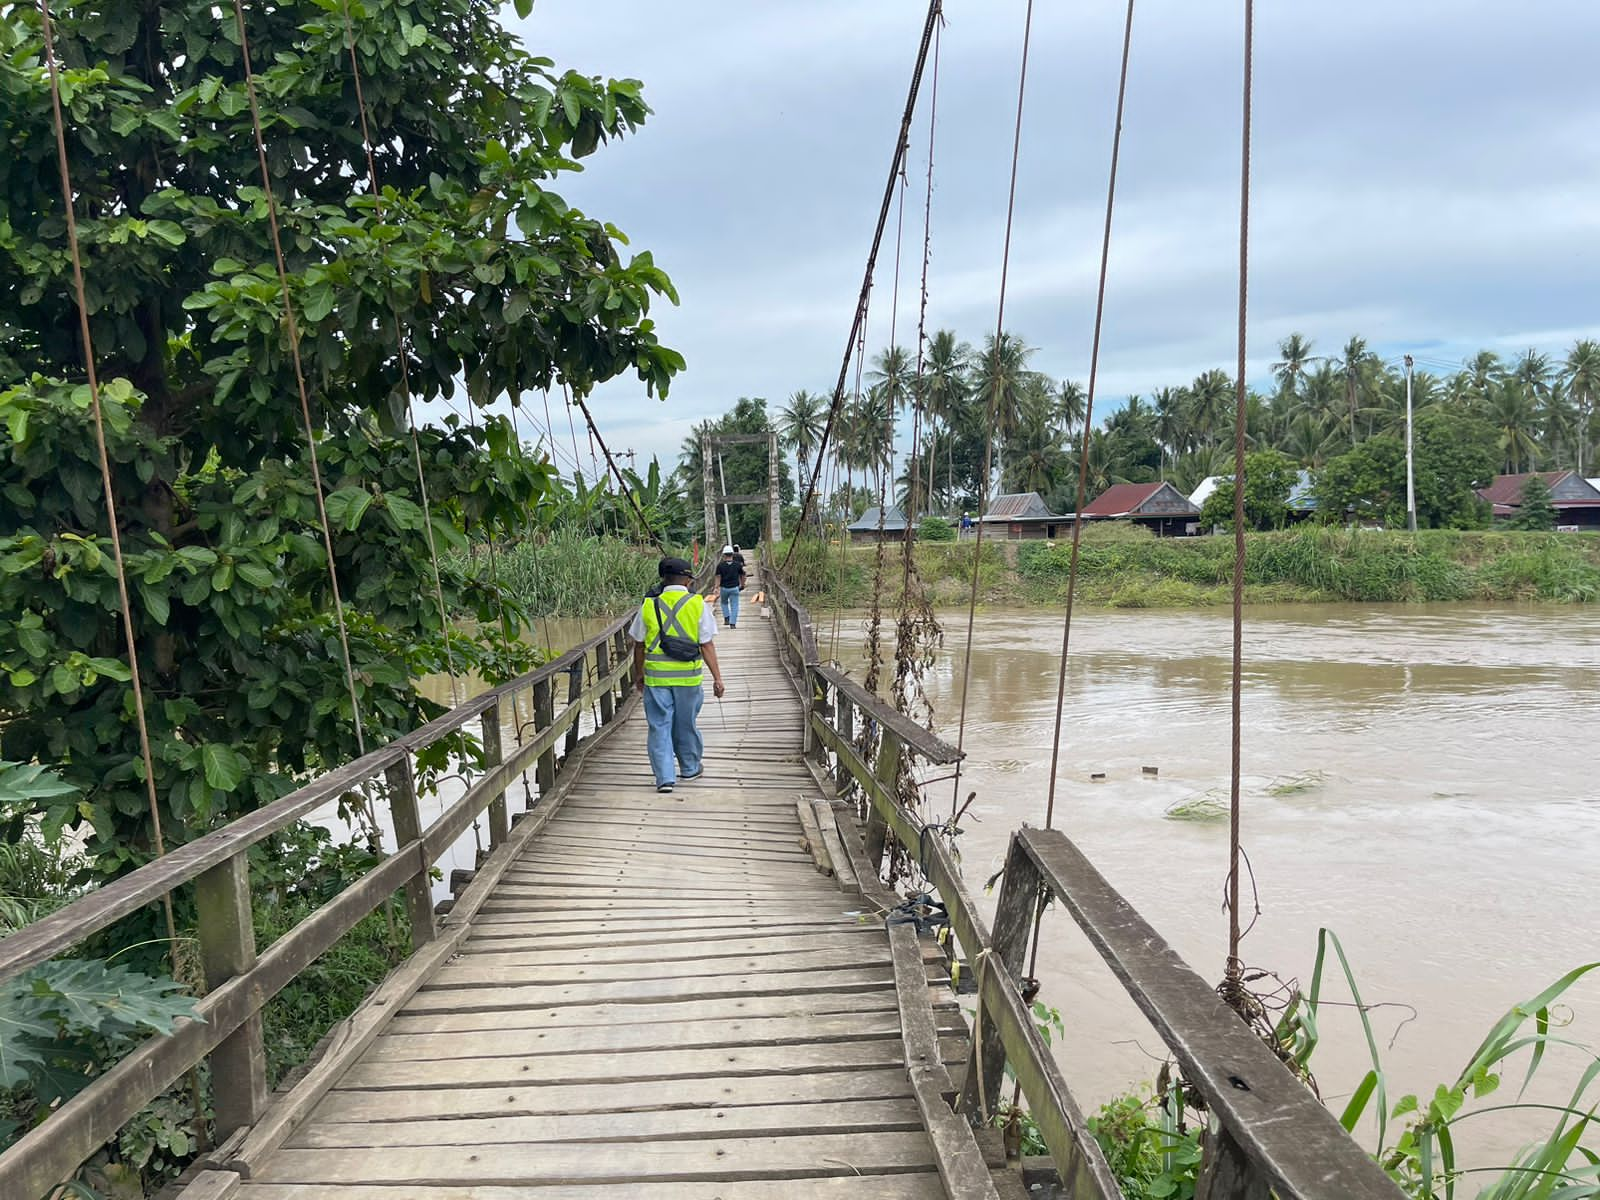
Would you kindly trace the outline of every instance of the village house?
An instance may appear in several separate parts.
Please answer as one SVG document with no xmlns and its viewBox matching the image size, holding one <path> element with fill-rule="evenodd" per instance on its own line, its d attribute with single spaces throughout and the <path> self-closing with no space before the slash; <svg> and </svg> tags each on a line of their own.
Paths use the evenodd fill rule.
<svg viewBox="0 0 1600 1200">
<path fill-rule="evenodd" d="M 1496 520 L 1505 520 L 1515 516 L 1520 509 L 1526 484 L 1536 473 L 1550 489 L 1552 507 L 1556 510 L 1558 528 L 1574 530 L 1600 530 L 1600 481 L 1587 479 L 1569 470 L 1497 476 L 1489 486 L 1478 490 L 1478 495 L 1493 505 L 1493 515 Z"/>
<path fill-rule="evenodd" d="M 869 506 L 858 519 L 846 528 L 852 544 L 875 544 L 881 538 L 886 541 L 903 541 L 914 534 L 900 507 L 891 505 L 882 513 L 882 527 L 880 531 L 880 510 L 878 506 Z"/>
<path fill-rule="evenodd" d="M 1071 518 L 1052 513 L 1043 499 L 1037 492 L 997 495 L 981 520 L 990 535 L 1003 537 L 1007 540 L 1055 539 L 1070 532 Z"/>
<path fill-rule="evenodd" d="M 1086 520 L 1127 520 L 1143 525 L 1159 536 L 1180 536 L 1197 532 L 1196 523 L 1200 508 L 1168 482 L 1141 484 L 1114 484 L 1083 509 L 1082 517 Z"/>
<path fill-rule="evenodd" d="M 1307 469 L 1300 469 L 1286 501 L 1289 522 L 1294 522 L 1307 519 L 1315 515 L 1317 509 L 1312 472 Z M 1221 483 L 1233 479 L 1231 474 L 1207 476 L 1188 498 L 1199 509 L 1204 507 L 1205 503 Z"/>
</svg>

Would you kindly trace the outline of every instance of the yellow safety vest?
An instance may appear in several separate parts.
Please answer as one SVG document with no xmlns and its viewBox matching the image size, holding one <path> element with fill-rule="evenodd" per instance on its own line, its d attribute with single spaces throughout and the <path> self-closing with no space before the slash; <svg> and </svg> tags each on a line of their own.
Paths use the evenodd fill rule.
<svg viewBox="0 0 1600 1200">
<path fill-rule="evenodd" d="M 660 596 L 660 616 L 667 620 L 664 632 L 658 616 L 656 598 L 647 599 L 642 603 L 641 613 L 645 631 L 645 681 L 648 686 L 680 687 L 702 687 L 702 660 L 682 661 L 668 656 L 660 646 L 662 635 L 682 637 L 699 644 L 699 629 L 705 602 L 704 597 L 697 593 L 676 590 Z"/>
</svg>

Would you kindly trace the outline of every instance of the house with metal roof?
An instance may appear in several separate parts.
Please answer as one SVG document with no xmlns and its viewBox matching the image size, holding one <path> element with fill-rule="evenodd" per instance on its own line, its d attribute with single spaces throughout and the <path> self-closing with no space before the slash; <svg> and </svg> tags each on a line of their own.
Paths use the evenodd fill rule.
<svg viewBox="0 0 1600 1200">
<path fill-rule="evenodd" d="M 880 539 L 891 541 L 901 541 L 912 535 L 912 528 L 899 507 L 892 505 L 882 511 L 880 528 L 880 508 L 874 505 L 867 508 L 858 519 L 846 528 L 852 543 L 874 543 Z"/>
<path fill-rule="evenodd" d="M 1053 513 L 1038 492 L 1029 492 L 996 496 L 981 519 L 989 533 L 1010 540 L 1051 539 L 1069 534 L 1072 522 L 1070 518 Z"/>
<path fill-rule="evenodd" d="M 1196 524 L 1200 507 L 1168 482 L 1143 484 L 1114 484 L 1085 507 L 1081 515 L 1086 520 L 1128 520 L 1144 525 L 1160 536 L 1179 536 L 1197 532 Z"/>
<path fill-rule="evenodd" d="M 1493 514 L 1496 519 L 1510 519 L 1520 510 L 1526 483 L 1537 474 L 1550 490 L 1551 502 L 1556 511 L 1558 528 L 1569 529 L 1600 530 L 1600 484 L 1569 470 L 1498 475 L 1488 487 L 1479 489 L 1477 494 L 1493 506 Z"/>
<path fill-rule="evenodd" d="M 1314 493 L 1314 481 L 1310 470 L 1300 469 L 1286 502 L 1291 520 L 1303 519 L 1314 515 L 1317 509 L 1317 503 Z M 1221 483 L 1233 479 L 1232 474 L 1207 476 L 1188 498 L 1198 509 L 1203 508 L 1205 503 Z"/>
</svg>

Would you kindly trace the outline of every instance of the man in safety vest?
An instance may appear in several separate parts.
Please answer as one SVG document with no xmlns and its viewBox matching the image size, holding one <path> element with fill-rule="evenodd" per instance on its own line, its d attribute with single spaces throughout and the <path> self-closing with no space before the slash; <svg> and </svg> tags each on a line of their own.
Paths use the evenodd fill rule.
<svg viewBox="0 0 1600 1200">
<path fill-rule="evenodd" d="M 704 597 L 689 589 L 693 569 L 681 558 L 665 557 L 659 565 L 662 588 L 644 600 L 627 631 L 634 645 L 634 674 L 642 691 L 648 727 L 648 752 L 658 792 L 670 793 L 679 779 L 687 782 L 702 775 L 703 741 L 695 721 L 703 703 L 702 661 L 711 673 L 715 697 L 722 699 L 725 689 L 714 646 L 716 620 Z"/>
</svg>

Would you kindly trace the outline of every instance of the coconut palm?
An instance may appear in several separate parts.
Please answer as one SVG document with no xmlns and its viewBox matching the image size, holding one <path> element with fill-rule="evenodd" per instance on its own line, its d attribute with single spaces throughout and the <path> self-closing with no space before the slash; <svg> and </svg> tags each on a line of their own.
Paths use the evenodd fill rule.
<svg viewBox="0 0 1600 1200">
<path fill-rule="evenodd" d="M 1281 394 L 1292 396 L 1299 395 L 1299 384 L 1312 357 L 1312 341 L 1295 331 L 1279 343 L 1280 360 L 1273 364 L 1272 371 Z"/>
<path fill-rule="evenodd" d="M 1188 418 L 1189 398 L 1183 388 L 1162 387 L 1154 391 L 1151 398 L 1156 415 L 1156 437 L 1163 450 L 1163 472 L 1166 463 L 1188 448 L 1192 433 Z"/>
<path fill-rule="evenodd" d="M 842 415 L 843 436 L 839 444 L 841 461 L 850 469 L 871 472 L 876 484 L 881 484 L 883 473 L 891 463 L 893 411 L 882 388 L 874 387 L 857 396 Z"/>
<path fill-rule="evenodd" d="M 1221 431 L 1231 423 L 1237 388 L 1236 382 L 1228 372 L 1214 368 L 1197 377 L 1187 390 L 1189 402 L 1189 422 L 1193 435 L 1192 442 L 1198 446 L 1215 445 L 1220 438 Z"/>
<path fill-rule="evenodd" d="M 1366 340 L 1354 335 L 1346 343 L 1338 366 L 1343 379 L 1349 434 L 1352 445 L 1357 439 L 1357 414 L 1365 399 L 1373 392 L 1374 377 L 1381 371 L 1381 361 L 1368 349 Z"/>
<path fill-rule="evenodd" d="M 825 426 L 828 402 L 826 397 L 802 389 L 793 393 L 778 415 L 780 437 L 785 447 L 796 452 L 801 480 L 808 484 L 810 476 L 809 467 L 811 456 L 819 444 Z"/>
<path fill-rule="evenodd" d="M 896 413 L 911 403 L 915 378 L 915 364 L 905 349 L 892 344 L 873 358 L 871 370 L 867 371 L 867 378 L 871 386 L 879 391 Z"/>
<path fill-rule="evenodd" d="M 1491 351 L 1482 350 L 1465 364 L 1468 394 L 1472 398 L 1480 402 L 1488 401 L 1494 384 L 1498 383 L 1505 375 L 1504 365 L 1498 355 Z"/>
<path fill-rule="evenodd" d="M 1516 380 L 1506 380 L 1491 389 L 1488 399 L 1482 406 L 1482 413 L 1498 433 L 1506 472 L 1515 474 L 1532 468 L 1540 449 L 1538 439 L 1538 408 L 1528 390 Z"/>
<path fill-rule="evenodd" d="M 952 330 L 938 330 L 929 338 L 919 383 L 925 413 L 933 424 L 935 435 L 942 434 L 945 440 L 947 463 L 947 495 L 953 498 L 955 491 L 955 471 L 954 456 L 955 432 L 967 419 L 970 394 L 969 367 L 972 351 L 968 344 L 959 340 Z M 930 466 L 937 456 L 937 444 L 930 453 Z"/>
<path fill-rule="evenodd" d="M 1003 485 L 1010 492 L 1034 491 L 1048 496 L 1068 465 L 1064 430 L 1056 418 L 1056 396 L 1041 389 L 1024 400 L 1017 431 L 1008 443 Z"/>
<path fill-rule="evenodd" d="M 1058 427 L 1069 440 L 1075 440 L 1084 422 L 1087 408 L 1087 393 L 1083 386 L 1075 381 L 1065 380 L 1059 383 L 1055 395 L 1055 420 Z"/>
<path fill-rule="evenodd" d="M 1579 474 L 1585 474 L 1588 446 L 1600 396 L 1600 342 L 1584 339 L 1576 342 L 1566 357 L 1565 370 L 1567 392 L 1575 411 L 1577 442 L 1576 466 Z"/>
<path fill-rule="evenodd" d="M 1034 351 L 1015 335 L 1002 332 L 999 336 L 987 335 L 983 351 L 972 360 L 972 393 L 986 414 L 992 414 L 993 424 L 992 433 L 997 436 L 1001 445 L 1015 433 L 1021 418 L 1022 406 L 1034 382 L 1027 363 Z"/>
</svg>

